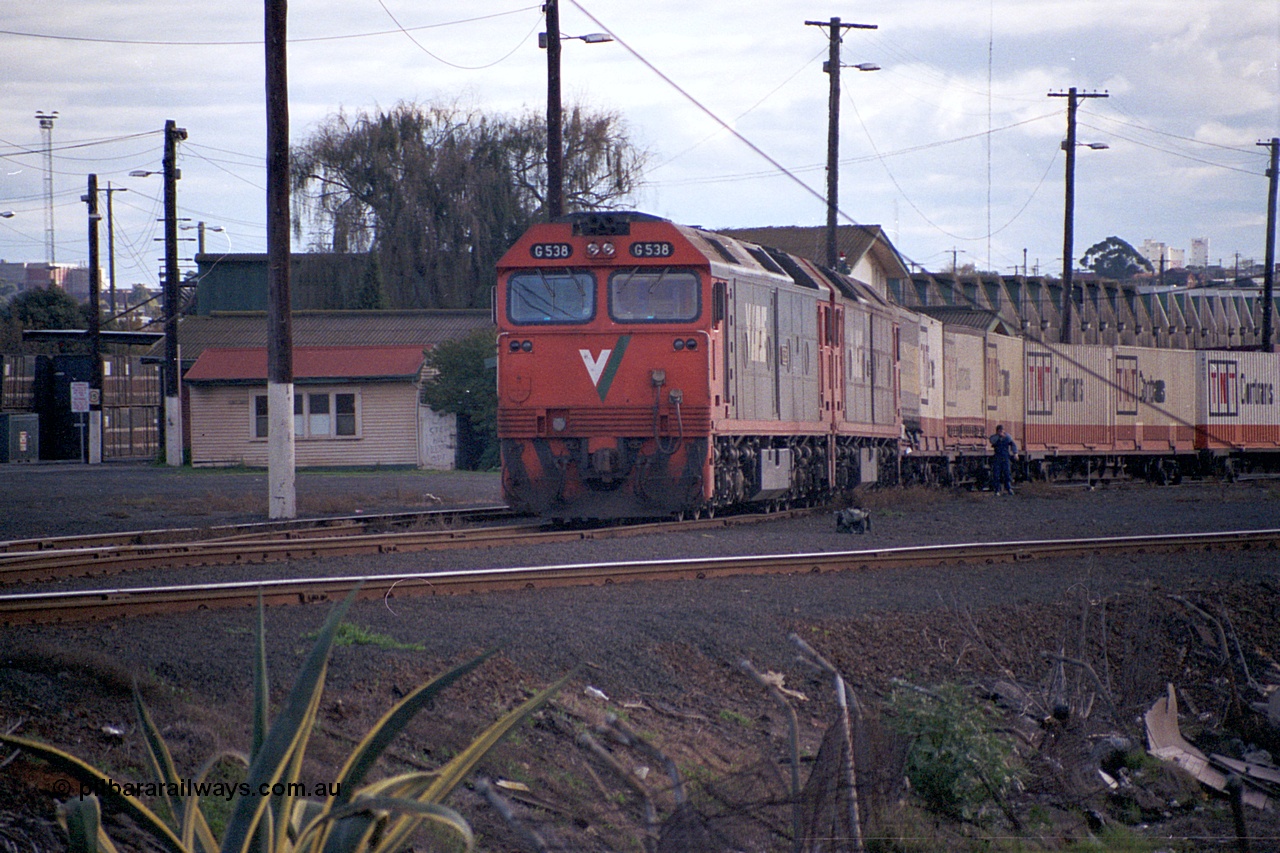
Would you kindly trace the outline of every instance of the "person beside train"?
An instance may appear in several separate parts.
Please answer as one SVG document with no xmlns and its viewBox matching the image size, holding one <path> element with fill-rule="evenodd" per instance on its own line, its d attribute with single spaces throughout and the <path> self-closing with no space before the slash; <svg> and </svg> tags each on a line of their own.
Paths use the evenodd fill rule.
<svg viewBox="0 0 1280 853">
<path fill-rule="evenodd" d="M 1017 451 L 1016 445 L 1012 438 L 1004 432 L 1004 425 L 997 425 L 994 434 L 990 436 L 989 440 L 992 447 L 992 483 L 994 494 L 1000 496 L 1002 488 L 1010 495 L 1014 494 L 1012 486 L 1012 460 Z"/>
</svg>

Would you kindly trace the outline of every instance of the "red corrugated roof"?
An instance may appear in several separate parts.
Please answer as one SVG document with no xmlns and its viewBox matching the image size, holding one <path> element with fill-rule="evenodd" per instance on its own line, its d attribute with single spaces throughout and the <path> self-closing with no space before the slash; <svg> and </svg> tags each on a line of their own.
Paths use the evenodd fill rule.
<svg viewBox="0 0 1280 853">
<path fill-rule="evenodd" d="M 294 347 L 293 352 L 293 373 L 295 379 L 383 379 L 395 377 L 416 378 L 424 359 L 422 346 L 377 346 L 373 347 Z M 266 382 L 267 377 L 267 351 L 262 347 L 206 348 L 185 375 L 185 382 L 254 381 Z"/>
</svg>

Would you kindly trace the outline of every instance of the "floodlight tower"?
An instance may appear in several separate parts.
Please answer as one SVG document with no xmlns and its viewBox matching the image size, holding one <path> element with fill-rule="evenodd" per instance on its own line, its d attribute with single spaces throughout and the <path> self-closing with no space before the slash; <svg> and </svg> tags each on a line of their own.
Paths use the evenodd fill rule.
<svg viewBox="0 0 1280 853">
<path fill-rule="evenodd" d="M 53 191 L 52 136 L 54 122 L 58 115 L 57 110 L 50 113 L 39 111 L 35 115 L 41 131 L 44 153 L 44 190 L 46 206 L 45 219 L 46 261 L 50 269 L 50 276 L 52 280 L 52 268 L 55 262 L 55 237 Z"/>
</svg>

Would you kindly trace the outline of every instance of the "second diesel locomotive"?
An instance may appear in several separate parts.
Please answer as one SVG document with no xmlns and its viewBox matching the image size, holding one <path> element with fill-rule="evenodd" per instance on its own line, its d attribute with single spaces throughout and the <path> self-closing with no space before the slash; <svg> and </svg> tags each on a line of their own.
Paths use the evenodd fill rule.
<svg viewBox="0 0 1280 853">
<path fill-rule="evenodd" d="M 1189 471 L 1221 474 L 1280 465 L 1280 411 L 1273 391 L 1280 382 L 1280 356 L 1253 352 L 1216 352 L 1054 344 L 952 326 L 897 306 L 869 286 L 786 252 L 640 213 L 574 214 L 531 228 L 500 260 L 495 305 L 498 332 L 498 425 L 505 497 L 511 505 L 553 518 L 612 518 L 696 515 L 746 503 L 781 505 L 813 502 L 870 482 L 982 482 L 989 452 L 986 437 L 1001 422 L 1020 445 L 1023 476 L 1110 472 L 1167 482 Z"/>
</svg>

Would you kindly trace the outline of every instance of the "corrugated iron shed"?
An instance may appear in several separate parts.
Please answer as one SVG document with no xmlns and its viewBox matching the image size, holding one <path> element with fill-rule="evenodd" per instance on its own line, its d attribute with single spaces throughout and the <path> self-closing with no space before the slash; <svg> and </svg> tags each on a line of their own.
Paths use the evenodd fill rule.
<svg viewBox="0 0 1280 853">
<path fill-rule="evenodd" d="M 948 307 L 932 307 L 916 308 L 919 312 L 938 320 L 948 326 L 983 333 L 993 332 L 999 334 L 1012 336 L 1018 334 L 1009 329 L 996 312 L 979 309 L 947 306 Z"/>
</svg>

